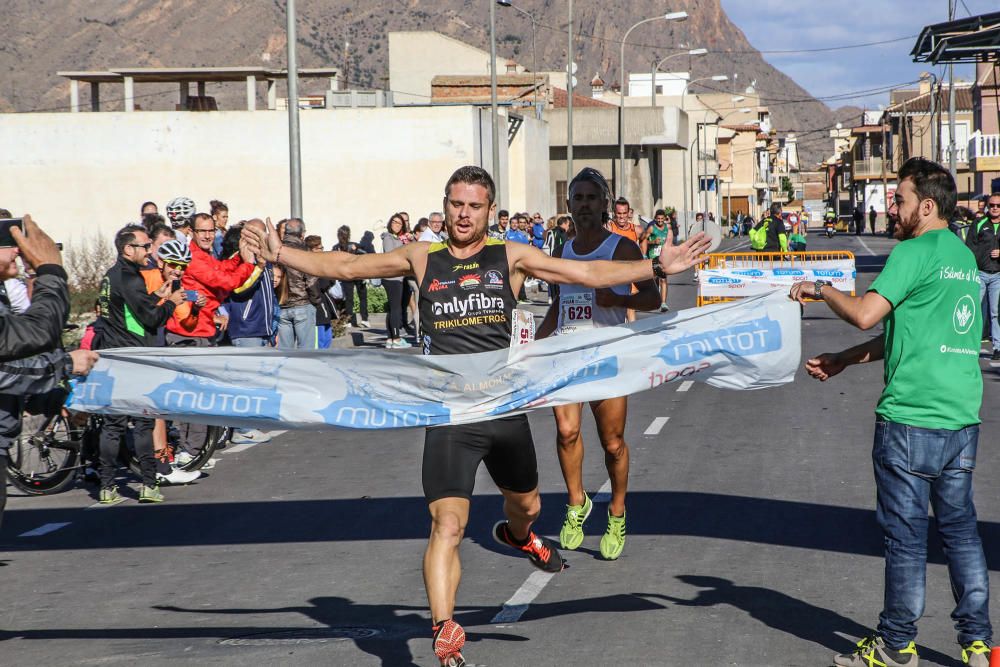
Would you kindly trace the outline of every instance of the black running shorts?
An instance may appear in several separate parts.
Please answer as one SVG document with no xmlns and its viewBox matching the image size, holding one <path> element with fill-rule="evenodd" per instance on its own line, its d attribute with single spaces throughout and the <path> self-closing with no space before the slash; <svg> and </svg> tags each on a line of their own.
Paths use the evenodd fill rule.
<svg viewBox="0 0 1000 667">
<path fill-rule="evenodd" d="M 426 430 L 422 467 L 422 479 L 425 498 L 429 503 L 442 498 L 451 497 L 472 498 L 477 470 L 481 461 L 485 463 L 491 477 L 499 488 L 525 494 L 538 486 L 536 454 L 528 421 L 524 414 L 471 424 L 433 427 Z"/>
</svg>

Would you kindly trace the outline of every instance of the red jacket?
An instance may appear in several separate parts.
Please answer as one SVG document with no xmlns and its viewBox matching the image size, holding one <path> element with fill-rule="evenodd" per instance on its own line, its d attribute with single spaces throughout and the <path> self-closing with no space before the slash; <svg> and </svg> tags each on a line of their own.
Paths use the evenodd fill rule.
<svg viewBox="0 0 1000 667">
<path fill-rule="evenodd" d="M 166 326 L 167 330 L 178 335 L 193 337 L 214 337 L 216 333 L 214 318 L 221 301 L 225 300 L 230 293 L 242 287 L 255 276 L 257 266 L 243 262 L 239 254 L 224 260 L 217 260 L 201 249 L 192 240 L 189 245 L 191 251 L 192 259 L 183 275 L 182 288 L 186 290 L 196 290 L 206 295 L 207 303 L 198 313 L 197 326 L 192 330 L 184 329 L 175 317 L 171 317 Z"/>
</svg>

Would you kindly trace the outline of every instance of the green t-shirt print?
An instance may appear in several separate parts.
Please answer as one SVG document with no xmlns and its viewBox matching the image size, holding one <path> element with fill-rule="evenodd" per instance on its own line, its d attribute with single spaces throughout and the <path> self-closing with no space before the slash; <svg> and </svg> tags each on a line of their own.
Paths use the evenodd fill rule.
<svg viewBox="0 0 1000 667">
<path fill-rule="evenodd" d="M 886 420 L 922 428 L 956 430 L 978 423 L 983 389 L 982 374 L 979 365 L 980 336 L 982 328 L 977 264 L 973 253 L 948 229 L 928 232 L 900 243 L 891 253 L 882 272 L 869 288 L 890 301 L 893 310 L 883 320 L 885 332 L 884 388 L 875 413 Z"/>
</svg>

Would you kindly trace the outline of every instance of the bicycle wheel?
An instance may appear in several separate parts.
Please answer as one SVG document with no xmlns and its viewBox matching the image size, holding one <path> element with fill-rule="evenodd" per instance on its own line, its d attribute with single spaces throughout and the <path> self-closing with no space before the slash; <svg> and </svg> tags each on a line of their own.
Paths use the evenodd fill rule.
<svg viewBox="0 0 1000 667">
<path fill-rule="evenodd" d="M 72 431 L 68 422 L 61 414 L 51 418 L 40 416 L 25 416 L 23 428 L 26 432 L 13 441 L 9 450 L 7 470 L 10 481 L 17 488 L 30 495 L 44 495 L 56 493 L 68 487 L 74 480 L 79 458 L 80 443 L 79 434 Z"/>
<path fill-rule="evenodd" d="M 181 470 L 188 471 L 194 471 L 203 467 L 213 455 L 220 443 L 224 441 L 227 431 L 224 427 L 190 423 L 173 422 L 168 436 L 172 444 L 176 448 L 183 444 L 186 450 L 193 450 L 197 452 L 192 460 L 185 464 L 176 466 Z M 133 449 L 123 444 L 130 469 L 137 475 L 141 475 L 141 470 Z"/>
<path fill-rule="evenodd" d="M 214 454 L 222 440 L 225 429 L 223 427 L 189 423 L 175 423 L 174 426 L 180 431 L 181 442 L 188 442 L 192 449 L 198 450 L 193 460 L 179 468 L 186 471 L 195 471 L 203 467 Z"/>
</svg>

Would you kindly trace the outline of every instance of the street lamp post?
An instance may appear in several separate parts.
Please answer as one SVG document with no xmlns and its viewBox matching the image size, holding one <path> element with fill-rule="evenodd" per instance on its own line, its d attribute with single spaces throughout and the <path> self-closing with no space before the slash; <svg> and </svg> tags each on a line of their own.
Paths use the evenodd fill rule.
<svg viewBox="0 0 1000 667">
<path fill-rule="evenodd" d="M 703 48 L 697 48 L 683 52 L 669 55 L 660 60 L 653 68 L 651 79 L 651 106 L 655 107 L 656 97 L 656 74 L 666 61 L 676 57 L 685 55 L 692 56 L 701 56 L 707 54 L 707 49 Z"/>
<path fill-rule="evenodd" d="M 499 118 L 497 97 L 496 48 L 496 23 L 495 19 L 496 3 L 490 0 L 490 68 L 491 90 L 491 114 L 492 136 L 492 169 L 496 194 L 495 202 L 499 208 L 501 205 L 501 184 L 502 180 L 500 170 Z"/>
<path fill-rule="evenodd" d="M 566 157 L 567 175 L 567 200 L 568 198 L 568 186 L 574 177 L 573 156 L 573 97 L 574 93 L 573 78 L 574 73 L 572 69 L 574 55 L 573 42 L 573 0 L 568 0 L 567 47 L 567 149 Z"/>
<path fill-rule="evenodd" d="M 536 37 L 536 21 L 533 14 L 515 5 L 509 0 L 496 0 L 500 6 L 507 7 L 512 9 L 527 17 L 531 21 L 532 40 L 531 44 L 532 56 L 532 73 L 536 75 L 537 71 L 536 49 L 535 47 Z M 534 102 L 536 109 L 536 115 L 538 112 L 538 90 L 536 81 L 534 93 Z"/>
<path fill-rule="evenodd" d="M 625 150 L 624 145 L 624 126 L 625 106 L 624 99 L 625 77 L 624 52 L 626 42 L 631 32 L 636 28 L 647 23 L 658 20 L 675 21 L 683 21 L 689 17 L 686 11 L 672 12 L 659 16 L 648 18 L 640 21 L 631 26 L 625 33 L 620 44 L 620 99 L 619 122 L 619 171 L 617 180 L 618 186 L 618 196 L 623 196 L 624 192 Z"/>
<path fill-rule="evenodd" d="M 302 218 L 302 195 L 301 172 L 300 137 L 296 43 L 295 4 L 294 0 L 287 0 L 286 11 L 287 73 L 289 140 L 290 191 L 291 217 Z"/>
</svg>

